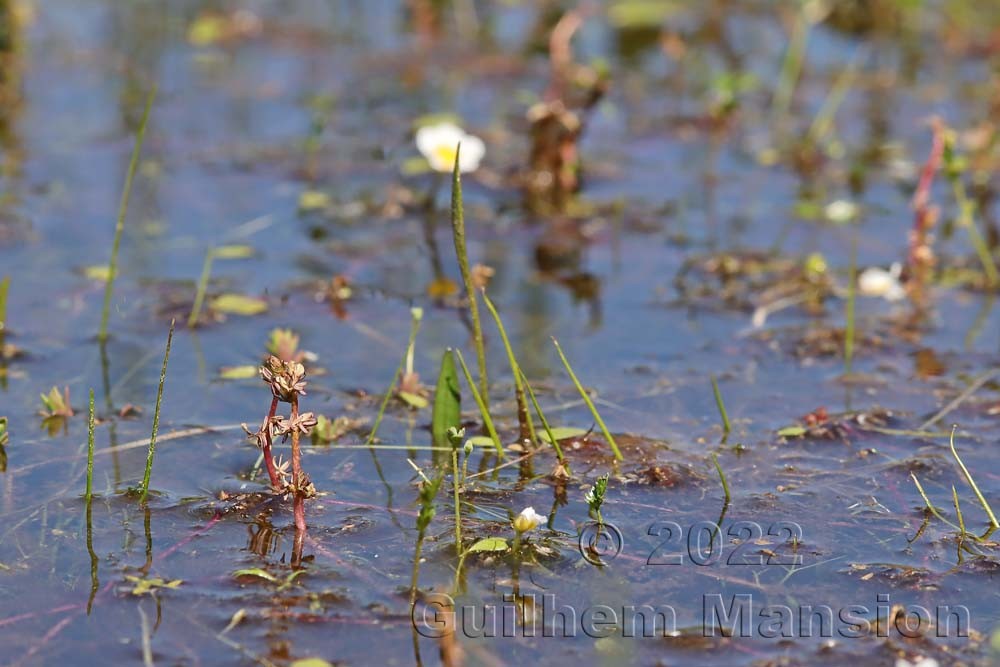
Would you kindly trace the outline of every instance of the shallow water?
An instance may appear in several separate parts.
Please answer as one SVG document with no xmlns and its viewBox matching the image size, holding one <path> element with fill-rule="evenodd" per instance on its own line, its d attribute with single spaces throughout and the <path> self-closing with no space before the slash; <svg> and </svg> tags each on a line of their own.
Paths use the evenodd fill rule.
<svg viewBox="0 0 1000 667">
<path fill-rule="evenodd" d="M 845 379 L 841 340 L 853 242 L 859 267 L 905 261 L 916 173 L 931 148 L 930 114 L 962 130 L 991 127 L 997 62 L 995 2 L 930 2 L 869 33 L 846 30 L 835 15 L 809 30 L 803 75 L 786 118 L 777 118 L 770 103 L 796 11 L 756 2 L 669 3 L 663 35 L 614 27 L 625 3 L 599 3 L 573 42 L 579 60 L 606 62 L 612 87 L 590 116 L 580 147 L 584 170 L 581 190 L 565 213 L 530 211 L 517 182 L 528 152 L 526 108 L 544 92 L 549 74 L 544 43 L 552 24 L 538 2 L 474 3 L 475 38 L 455 34 L 470 1 L 447 10 L 443 34 L 421 34 L 402 2 L 297 2 L 253 9 L 260 25 L 237 31 L 226 3 L 72 2 L 24 3 L 19 49 L 4 62 L 12 80 L 0 140 L 0 276 L 11 275 L 7 340 L 22 350 L 0 379 L 0 415 L 11 419 L 6 468 L 0 475 L 0 649 L 12 664 L 140 662 L 145 649 L 156 664 L 284 664 L 314 656 L 339 664 L 502 664 L 532 660 L 685 665 L 893 665 L 897 657 L 933 656 L 942 664 L 991 664 L 990 634 L 1000 623 L 1000 602 L 992 587 L 997 547 L 989 540 L 961 553 L 952 527 L 925 516 L 912 471 L 947 518 L 956 520 L 949 487 L 958 489 L 968 530 L 981 535 L 989 523 L 949 452 L 947 431 L 958 423 L 957 449 L 989 501 L 1000 497 L 1000 478 L 990 462 L 999 435 L 997 381 L 974 382 L 995 369 L 1000 317 L 988 292 L 945 285 L 933 288 L 927 316 L 913 324 L 909 303 L 859 297 L 853 373 Z M 463 512 L 465 543 L 489 536 L 513 537 L 508 517 L 529 505 L 555 518 L 529 535 L 521 554 L 469 555 L 456 605 L 470 610 L 457 635 L 460 659 L 436 635 L 436 605 L 451 591 L 456 567 L 450 485 L 442 487 L 421 562 L 416 651 L 408 597 L 420 479 L 406 459 L 431 472 L 430 413 L 392 402 L 374 450 L 361 446 L 406 344 L 410 306 L 425 308 L 414 367 L 431 386 L 446 346 L 475 357 L 460 311 L 426 296 L 436 270 L 430 228 L 444 273 L 457 281 L 445 189 L 429 173 L 409 174 L 415 117 L 454 112 L 488 145 L 483 167 L 463 178 L 470 257 L 496 269 L 490 288 L 522 364 L 553 424 L 590 429 L 593 423 L 548 340 L 556 335 L 622 447 L 626 461 L 615 465 L 598 429 L 579 446 L 564 442 L 574 475 L 560 503 L 551 449 L 502 469 L 487 448 L 475 451 Z M 274 327 L 292 327 L 312 354 L 305 409 L 366 422 L 331 445 L 306 445 L 304 465 L 322 495 L 308 502 L 303 572 L 290 581 L 294 529 L 290 502 L 269 498 L 239 424 L 261 421 L 269 391 L 259 380 L 222 380 L 220 368 L 258 364 Z M 154 80 L 159 86 L 126 223 L 107 346 L 96 343 L 104 286 L 81 271 L 108 261 L 118 201 L 145 95 Z M 214 261 L 209 296 L 234 292 L 268 299 L 268 313 L 183 327 L 207 249 L 236 243 L 253 246 L 253 258 Z M 754 327 L 750 315 L 814 252 L 822 253 L 835 289 L 815 313 L 795 304 Z M 621 531 L 621 548 L 596 567 L 581 556 L 578 535 L 590 522 L 583 494 L 604 471 L 613 473 L 602 517 Z M 816 167 L 804 169 L 776 145 L 796 145 L 851 62 L 857 69 Z M 177 317 L 148 506 L 125 493 L 142 478 L 166 332 Z M 512 382 L 501 341 L 487 325 L 494 416 L 506 441 L 517 437 Z M 983 230 L 995 230 L 995 148 L 972 151 Z M 752 72 L 757 80 L 722 126 L 711 122 L 724 72 Z M 670 607 L 673 636 L 628 636 L 629 607 Z M 94 495 L 89 520 L 82 496 L 86 471 L 86 395 L 93 387 L 98 401 Z M 953 632 L 926 626 L 909 637 L 886 621 L 897 604 L 952 620 Z M 748 625 L 723 638 L 705 610 L 749 594 Z M 723 256 L 784 262 L 784 268 L 717 279 L 704 264 Z M 821 406 L 843 427 L 826 437 L 777 435 Z M 43 425 L 38 394 L 68 385 L 75 417 Z M 940 266 L 978 268 L 963 230 L 937 244 Z M 843 198 L 863 213 L 853 226 L 801 215 Z M 215 11 L 229 17 L 220 38 L 193 45 L 190 29 Z M 348 276 L 354 290 L 339 312 L 322 294 L 333 275 Z M 948 183 L 939 176 L 931 193 L 945 224 L 957 214 Z M 542 636 L 553 615 L 546 605 L 573 608 L 572 630 Z M 717 375 L 734 430 L 724 440 L 710 382 Z M 512 594 L 536 606 L 536 632 L 514 617 Z M 809 624 L 810 608 L 826 606 L 835 620 L 829 636 Z M 755 611 L 784 604 L 795 619 L 782 627 Z M 924 421 L 972 386 L 974 390 L 920 436 Z M 733 494 L 726 506 L 710 454 L 717 453 Z M 324 210 L 300 211 L 303 192 L 326 193 Z M 180 584 L 137 596 L 135 578 Z M 479 417 L 467 392 L 463 413 L 474 432 Z M 280 583 L 232 573 L 262 567 Z M 957 637 L 953 622 L 967 611 L 971 631 Z M 556 271 L 538 257 L 562 257 Z M 436 190 L 436 209 L 421 203 Z"/>
</svg>

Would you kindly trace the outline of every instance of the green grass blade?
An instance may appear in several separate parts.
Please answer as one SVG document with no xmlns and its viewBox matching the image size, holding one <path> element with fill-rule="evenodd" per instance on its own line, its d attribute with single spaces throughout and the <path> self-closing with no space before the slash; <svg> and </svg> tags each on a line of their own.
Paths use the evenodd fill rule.
<svg viewBox="0 0 1000 667">
<path fill-rule="evenodd" d="M 433 445 L 441 447 L 452 447 L 447 434 L 451 427 L 459 428 L 461 424 L 461 393 L 452 350 L 448 348 L 443 353 L 436 387 L 433 407 L 432 426 Z"/>
<path fill-rule="evenodd" d="M 911 473 L 911 476 L 919 492 L 925 503 L 926 508 L 937 518 L 948 525 L 957 530 L 961 529 L 956 525 L 943 516 L 932 504 L 915 474 Z"/>
<path fill-rule="evenodd" d="M 214 249 L 210 248 L 206 253 L 201 274 L 198 282 L 197 289 L 192 308 L 187 321 L 187 328 L 194 328 L 197 324 L 209 283 L 214 256 Z"/>
<path fill-rule="evenodd" d="M 94 460 L 95 436 L 95 415 L 94 392 L 92 387 L 89 392 L 88 434 L 88 444 L 87 467 L 86 479 L 85 500 L 89 503 L 92 496 L 92 487 Z"/>
<path fill-rule="evenodd" d="M 720 478 L 724 491 L 726 504 L 730 504 L 731 498 L 730 489 L 725 475 L 718 460 L 718 456 L 713 452 L 712 457 L 713 463 Z"/>
<path fill-rule="evenodd" d="M 724 434 L 727 435 L 731 432 L 731 425 L 721 392 L 716 378 L 713 374 L 711 377 L 711 382 L 716 403 L 722 423 Z"/>
<path fill-rule="evenodd" d="M 98 335 L 98 340 L 103 341 L 107 339 L 107 334 L 113 286 L 117 271 L 118 254 L 134 178 L 138 164 L 152 105 L 158 88 L 154 85 L 148 94 L 143 114 L 138 128 L 122 194 L 118 213 L 109 264 L 109 270 L 105 290 L 100 329 Z"/>
<path fill-rule="evenodd" d="M 956 488 L 952 484 L 952 489 L 953 503 L 956 511 L 962 538 L 964 539 L 967 533 L 963 515 L 961 510 Z"/>
<path fill-rule="evenodd" d="M 140 499 L 143 503 L 147 498 L 153 462 L 161 408 L 162 398 L 175 323 L 172 319 L 168 334 L 155 405 L 152 430 L 143 480 L 140 490 Z"/>
<path fill-rule="evenodd" d="M 560 358 L 564 366 L 585 403 L 588 407 L 593 417 L 601 429 L 603 434 L 614 453 L 615 459 L 621 461 L 623 457 L 614 438 L 601 417 L 596 407 L 575 374 L 568 360 L 564 354 L 557 340 L 553 336 L 552 340 Z"/>
<path fill-rule="evenodd" d="M 994 529 L 1000 527 L 996 517 L 991 507 L 979 489 L 973 478 L 958 454 L 954 444 L 954 437 L 955 427 L 953 427 L 950 439 L 950 446 L 953 456 L 961 469 L 966 480 L 971 487 L 979 502 L 988 516 L 991 525 Z"/>
<path fill-rule="evenodd" d="M 565 467 L 568 473 L 569 468 L 557 439 L 554 434 L 540 406 L 532 387 L 519 367 L 518 371 L 521 375 L 521 378 L 529 396 L 535 411 L 538 416 L 547 435 L 549 440 L 556 452 L 559 462 Z"/>
<path fill-rule="evenodd" d="M 518 416 L 521 427 L 522 437 L 528 437 L 532 443 L 537 442 L 537 436 L 532 418 L 527 408 L 524 387 L 522 380 L 522 374 L 500 316 L 494 305 L 487 295 L 485 290 L 481 290 L 484 302 L 495 321 L 508 357 L 515 383 L 515 394 L 518 410 Z"/>
<path fill-rule="evenodd" d="M 411 347 L 414 343 L 422 320 L 422 310 L 417 307 L 411 310 L 411 327 L 408 342 L 402 358 L 384 396 L 371 431 L 370 432 L 365 444 L 369 446 L 374 442 L 378 429 L 384 416 L 385 411 L 395 391 L 402 374 Z"/>
<path fill-rule="evenodd" d="M 487 406 L 482 397 L 477 389 L 467 365 L 460 350 L 456 349 L 455 351 L 475 401 L 478 407 L 484 424 L 496 448 L 498 457 L 504 458 L 504 452 L 502 444 L 495 428 Z"/>
<path fill-rule="evenodd" d="M 463 282 L 469 302 L 469 309 L 479 372 L 480 394 L 488 409 L 489 400 L 489 385 L 487 372 L 484 339 L 478 306 L 478 298 L 472 282 L 467 252 L 459 160 L 461 145 L 457 147 L 452 177 L 451 220 L 455 250 Z"/>
</svg>

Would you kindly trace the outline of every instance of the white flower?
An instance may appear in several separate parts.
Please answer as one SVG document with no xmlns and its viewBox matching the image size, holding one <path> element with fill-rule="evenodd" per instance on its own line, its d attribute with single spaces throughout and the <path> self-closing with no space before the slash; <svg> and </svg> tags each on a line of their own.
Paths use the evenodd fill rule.
<svg viewBox="0 0 1000 667">
<path fill-rule="evenodd" d="M 939 663 L 934 658 L 921 658 L 912 663 L 904 659 L 900 658 L 896 660 L 896 667 L 939 667 Z"/>
<path fill-rule="evenodd" d="M 858 287 L 860 295 L 874 297 L 882 297 L 889 301 L 895 301 L 903 299 L 906 295 L 905 290 L 899 280 L 902 268 L 899 263 L 894 263 L 888 271 L 878 267 L 870 267 L 861 272 L 858 277 Z"/>
<path fill-rule="evenodd" d="M 533 507 L 526 507 L 513 521 L 513 526 L 516 532 L 523 533 L 532 530 L 542 524 L 546 520 L 544 516 L 536 513 Z"/>
<path fill-rule="evenodd" d="M 459 144 L 461 145 L 459 169 L 462 174 L 477 170 L 485 152 L 485 146 L 480 138 L 466 133 L 459 126 L 445 122 L 418 128 L 415 137 L 417 148 L 427 160 L 431 168 L 438 172 L 450 173 L 453 169 Z"/>
<path fill-rule="evenodd" d="M 824 210 L 825 217 L 832 222 L 840 224 L 849 222 L 856 218 L 858 214 L 858 206 L 851 201 L 840 199 L 831 202 L 827 204 Z"/>
</svg>

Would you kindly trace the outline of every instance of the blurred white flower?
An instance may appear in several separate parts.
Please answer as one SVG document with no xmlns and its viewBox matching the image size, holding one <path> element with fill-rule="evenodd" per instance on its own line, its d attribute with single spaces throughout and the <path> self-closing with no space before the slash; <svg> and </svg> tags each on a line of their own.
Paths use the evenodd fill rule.
<svg viewBox="0 0 1000 667">
<path fill-rule="evenodd" d="M 921 658 L 914 662 L 910 662 L 904 659 L 900 658 L 896 662 L 896 667 L 939 667 L 939 663 L 934 658 Z"/>
<path fill-rule="evenodd" d="M 870 267 L 861 272 L 858 277 L 858 289 L 861 296 L 880 297 L 890 301 L 902 300 L 906 295 L 905 289 L 900 282 L 899 278 L 903 267 L 897 262 L 892 265 L 888 271 L 879 267 Z"/>
<path fill-rule="evenodd" d="M 858 216 L 858 206 L 854 203 L 848 200 L 839 199 L 831 202 L 827 204 L 824 210 L 825 217 L 832 222 L 842 224 L 852 221 Z"/>
<path fill-rule="evenodd" d="M 478 168 L 485 153 L 485 146 L 481 138 L 468 134 L 458 126 L 447 122 L 419 127 L 415 137 L 417 147 L 434 171 L 448 173 L 453 170 L 459 144 L 461 144 L 459 168 L 461 173 L 473 172 Z"/>
<path fill-rule="evenodd" d="M 523 533 L 532 530 L 545 522 L 545 517 L 535 512 L 534 507 L 526 507 L 513 521 L 513 526 L 516 532 Z"/>
</svg>

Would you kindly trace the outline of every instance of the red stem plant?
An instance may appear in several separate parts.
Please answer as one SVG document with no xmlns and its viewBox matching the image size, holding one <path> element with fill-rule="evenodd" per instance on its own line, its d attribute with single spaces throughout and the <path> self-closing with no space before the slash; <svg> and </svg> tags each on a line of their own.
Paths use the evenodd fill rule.
<svg viewBox="0 0 1000 667">
<path fill-rule="evenodd" d="M 299 397 L 305 394 L 305 370 L 302 364 L 295 361 L 284 361 L 274 356 L 269 356 L 260 369 L 260 375 L 272 391 L 272 401 L 269 412 L 261 427 L 255 434 L 244 427 L 250 437 L 255 440 L 262 451 L 273 491 L 293 496 L 297 543 L 303 537 L 306 530 L 304 500 L 315 495 L 315 489 L 306 473 L 302 470 L 300 441 L 303 434 L 308 435 L 317 422 L 313 412 L 299 413 Z M 287 464 L 275 460 L 271 451 L 275 435 L 287 439 L 290 435 L 292 444 L 291 473 L 287 471 Z M 287 420 L 276 412 L 279 401 L 290 404 L 291 415 Z"/>
<path fill-rule="evenodd" d="M 909 236 L 909 251 L 907 261 L 908 274 L 907 289 L 913 303 L 919 311 L 926 305 L 927 291 L 931 281 L 936 260 L 933 249 L 934 238 L 931 231 L 938 219 L 939 209 L 930 203 L 930 191 L 936 174 L 940 167 L 944 148 L 946 125 L 938 118 L 933 118 L 932 123 L 933 137 L 931 151 L 921 171 L 912 204 L 915 214 L 913 227 Z"/>
</svg>

